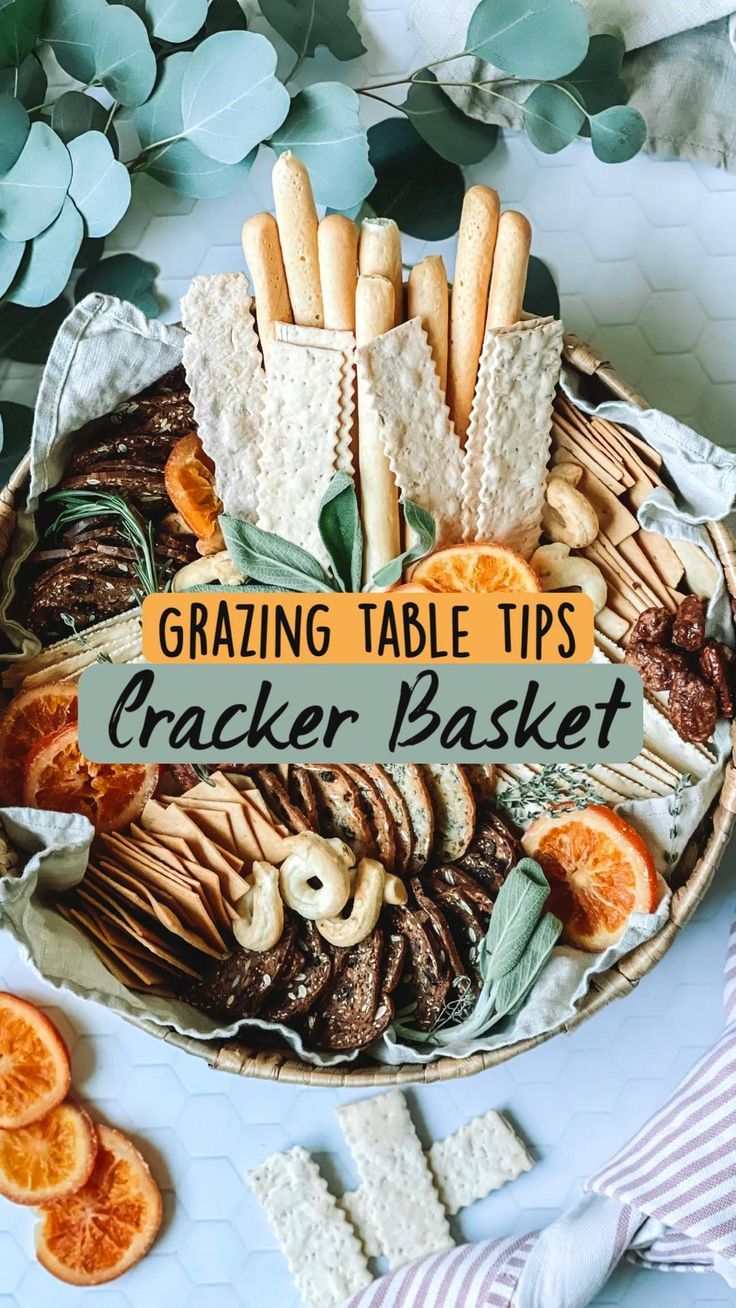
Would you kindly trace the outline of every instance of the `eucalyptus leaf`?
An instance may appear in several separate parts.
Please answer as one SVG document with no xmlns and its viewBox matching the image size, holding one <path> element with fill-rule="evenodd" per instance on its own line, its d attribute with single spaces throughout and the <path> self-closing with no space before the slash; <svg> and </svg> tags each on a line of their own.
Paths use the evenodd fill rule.
<svg viewBox="0 0 736 1308">
<path fill-rule="evenodd" d="M 625 162 L 635 156 L 641 149 L 646 139 L 646 124 L 641 114 L 635 109 L 627 105 L 610 107 L 592 116 L 590 120 L 591 142 L 596 157 L 608 164 Z"/>
<path fill-rule="evenodd" d="M 621 75 L 625 46 L 623 40 L 616 35 L 607 33 L 591 36 L 587 55 L 580 65 L 566 77 L 566 81 L 578 89 L 589 113 L 595 114 L 612 105 L 625 104 L 629 98 L 628 89 Z"/>
<path fill-rule="evenodd" d="M 192 58 L 189 52 L 175 52 L 162 61 L 153 93 L 145 103 L 135 108 L 131 116 L 142 145 L 148 147 L 179 135 L 183 127 L 181 104 L 181 93 L 184 74 Z"/>
<path fill-rule="evenodd" d="M 60 138 L 67 144 L 71 141 L 89 131 L 104 132 L 107 123 L 108 113 L 99 102 L 91 96 L 72 90 L 61 95 L 54 105 L 51 120 L 52 126 Z"/>
<path fill-rule="evenodd" d="M 16 274 L 26 247 L 25 242 L 11 242 L 0 236 L 0 297 L 4 294 Z"/>
<path fill-rule="evenodd" d="M 75 285 L 75 301 L 78 302 L 88 294 L 95 292 L 116 296 L 133 304 L 149 318 L 156 318 L 161 310 L 152 288 L 159 270 L 155 264 L 143 260 L 134 254 L 124 253 L 109 257 L 82 272 Z"/>
<path fill-rule="evenodd" d="M 314 56 L 318 46 L 326 46 L 337 59 L 344 61 L 359 57 L 366 52 L 359 32 L 349 15 L 349 0 L 260 0 L 260 9 L 266 19 L 297 55 L 300 59 Z"/>
<path fill-rule="evenodd" d="M 403 510 L 406 526 L 416 539 L 413 544 L 401 554 L 381 567 L 374 575 L 372 581 L 373 586 L 383 588 L 397 584 L 400 580 L 406 568 L 426 555 L 433 549 L 436 538 L 436 526 L 433 518 L 426 510 L 412 501 L 401 498 L 400 503 Z"/>
<path fill-rule="evenodd" d="M 27 111 L 21 103 L 11 95 L 3 93 L 0 97 L 0 175 L 6 174 L 18 160 L 22 152 L 30 131 L 30 119 Z"/>
<path fill-rule="evenodd" d="M 363 535 L 358 502 L 353 479 L 346 474 L 338 472 L 334 475 L 320 505 L 318 523 L 321 538 L 331 561 L 333 572 L 345 592 L 359 592 L 361 588 L 363 556 Z"/>
<path fill-rule="evenodd" d="M 32 239 L 52 223 L 61 210 L 71 179 L 71 159 L 65 145 L 45 122 L 35 122 L 31 126 L 25 145 L 17 162 L 4 177 L 0 177 L 0 232 L 7 240 L 18 241 Z"/>
<path fill-rule="evenodd" d="M 457 231 L 464 197 L 464 179 L 458 166 L 443 159 L 425 142 L 411 122 L 392 117 L 368 129 L 369 156 L 378 180 L 367 201 L 374 213 L 394 219 L 406 234 L 425 240 L 438 241 L 450 237 Z"/>
<path fill-rule="evenodd" d="M 43 38 L 49 42 L 62 69 L 80 82 L 88 84 L 95 78 L 96 66 L 94 36 L 94 31 L 97 21 L 111 12 L 105 0 L 52 0 L 48 0 L 45 11 L 42 32 Z"/>
<path fill-rule="evenodd" d="M 560 302 L 556 284 L 550 270 L 544 262 L 535 256 L 530 256 L 523 305 L 525 312 L 541 317 L 560 318 Z"/>
<path fill-rule="evenodd" d="M 127 107 L 140 105 L 150 96 L 156 79 L 157 65 L 145 25 L 139 16 L 126 6 L 117 4 L 105 6 L 105 12 L 96 19 L 92 32 L 95 66 L 95 79 L 100 82 L 115 100 Z"/>
<path fill-rule="evenodd" d="M 73 169 L 69 193 L 85 221 L 87 234 L 92 237 L 104 237 L 112 231 L 127 210 L 131 196 L 130 176 L 124 165 L 116 160 L 110 144 L 105 135 L 98 131 L 88 131 L 72 140 L 68 146 Z"/>
<path fill-rule="evenodd" d="M 48 84 L 46 73 L 35 53 L 30 53 L 18 67 L 0 69 L 0 93 L 12 95 L 27 109 L 34 109 L 44 103 Z"/>
<path fill-rule="evenodd" d="M 290 100 L 288 93 L 275 76 L 277 57 L 273 46 L 261 35 L 244 31 L 218 33 L 205 39 L 193 53 L 184 73 L 181 100 L 184 134 L 207 156 L 224 163 L 236 163 L 245 158 L 253 148 L 279 128 L 289 112 Z"/>
<path fill-rule="evenodd" d="M 53 340 L 70 307 L 68 300 L 64 296 L 39 310 L 31 310 L 10 303 L 5 305 L 0 315 L 0 355 L 19 362 L 36 364 L 45 362 Z"/>
<path fill-rule="evenodd" d="M 532 80 L 546 80 L 562 77 L 579 66 L 586 54 L 589 41 L 587 17 L 584 8 L 575 0 L 481 0 L 471 18 L 467 35 L 466 50 L 510 75 Z"/>
<path fill-rule="evenodd" d="M 0 404 L 0 482 L 5 484 L 13 471 L 29 448 L 33 423 L 33 410 L 29 407 L 3 400 Z"/>
<path fill-rule="evenodd" d="M 288 116 L 270 142 L 277 155 L 291 149 L 308 168 L 316 202 L 345 210 L 361 202 L 376 184 L 376 177 L 369 160 L 367 135 L 359 120 L 359 98 L 351 88 L 336 82 L 315 84 L 298 93 L 292 100 Z"/>
<path fill-rule="evenodd" d="M 226 514 L 221 514 L 219 520 L 226 546 L 235 566 L 248 578 L 285 591 L 295 591 L 304 593 L 331 592 L 337 589 L 316 559 L 305 550 L 281 537 Z"/>
<path fill-rule="evenodd" d="M 523 103 L 524 127 L 530 139 L 537 149 L 548 154 L 559 152 L 576 139 L 586 116 L 573 88 L 565 84 L 541 83 L 531 93 Z"/>
<path fill-rule="evenodd" d="M 509 972 L 518 964 L 539 921 L 550 887 L 540 865 L 532 859 L 523 857 L 508 876 L 497 897 L 489 929 L 481 955 L 480 966 L 485 980 L 496 981 Z"/>
<path fill-rule="evenodd" d="M 497 1020 L 515 1010 L 530 991 L 548 959 L 558 940 L 562 930 L 562 922 L 551 913 L 545 913 L 535 928 L 520 959 L 513 968 L 501 977 L 494 986 L 493 993 L 495 1016 Z"/>
<path fill-rule="evenodd" d="M 437 81 L 435 74 L 429 69 L 424 69 L 412 83 L 403 108 L 413 126 L 432 149 L 444 159 L 463 167 L 481 162 L 493 149 L 498 139 L 498 126 L 468 116 L 451 101 Z"/>
<path fill-rule="evenodd" d="M 145 0 L 145 9 L 152 27 L 153 35 L 158 39 L 175 44 L 189 41 L 203 26 L 207 17 L 207 0 L 166 0 Z"/>
<path fill-rule="evenodd" d="M 39 36 L 46 0 L 5 0 L 0 7 L 0 66 L 19 66 L 33 49 Z"/>
<path fill-rule="evenodd" d="M 7 299 L 14 303 L 28 307 L 39 307 L 50 303 L 59 296 L 71 274 L 75 257 L 81 244 L 84 232 L 82 219 L 71 199 L 67 197 L 58 216 L 50 226 L 28 244 L 18 273 L 7 295 Z"/>
<path fill-rule="evenodd" d="M 237 0 L 211 0 L 209 7 L 205 24 L 205 31 L 208 36 L 223 31 L 245 30 L 247 26 L 246 16 Z"/>
</svg>

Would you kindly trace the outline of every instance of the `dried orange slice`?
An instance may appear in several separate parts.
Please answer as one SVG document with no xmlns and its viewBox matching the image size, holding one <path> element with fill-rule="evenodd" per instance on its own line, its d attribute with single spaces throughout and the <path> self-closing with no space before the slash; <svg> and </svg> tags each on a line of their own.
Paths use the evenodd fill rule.
<svg viewBox="0 0 736 1308">
<path fill-rule="evenodd" d="M 70 1084 L 70 1066 L 68 1053 L 62 1037 L 49 1019 L 31 1003 L 6 992 L 0 992 L 0 1129 L 12 1130 L 26 1126 L 47 1114 L 65 1098 Z"/>
<path fill-rule="evenodd" d="M 77 720 L 77 685 L 69 682 L 56 682 L 22 692 L 12 700 L 0 719 L 0 805 L 13 805 L 22 803 L 23 764 L 31 748 L 38 740 L 61 727 Z"/>
<path fill-rule="evenodd" d="M 26 761 L 23 794 L 24 803 L 28 806 L 55 811 L 79 813 L 87 817 L 98 831 L 118 830 L 136 818 L 154 791 L 158 780 L 158 767 L 153 764 L 98 764 L 87 760 L 79 749 L 76 725 L 70 725 L 44 738 L 32 749 Z"/>
<path fill-rule="evenodd" d="M 0 1194 L 18 1204 L 44 1204 L 55 1201 L 80 1189 L 90 1177 L 97 1150 L 97 1132 L 87 1113 L 76 1105 L 66 1102 L 59 1105 L 36 1122 L 13 1130 L 0 1130 Z"/>
<path fill-rule="evenodd" d="M 521 555 L 502 545 L 490 541 L 450 546 L 436 551 L 417 563 L 410 575 L 410 582 L 419 583 L 434 592 L 491 593 L 502 591 L 539 592 L 541 587 L 537 576 Z"/>
<path fill-rule="evenodd" d="M 144 1159 L 132 1143 L 116 1129 L 98 1125 L 99 1145 L 93 1169 L 87 1183 L 73 1195 L 40 1209 L 41 1220 L 36 1230 L 36 1251 L 40 1262 L 49 1272 L 67 1283 L 80 1286 L 100 1285 L 119 1276 L 140 1261 L 151 1246 L 159 1229 L 162 1213 L 161 1194 Z"/>
<path fill-rule="evenodd" d="M 223 505 L 215 489 L 214 464 L 205 454 L 199 437 L 191 433 L 176 442 L 166 462 L 164 473 L 167 494 L 189 528 L 200 540 L 203 552 L 209 553 L 225 548 L 218 521 Z"/>
<path fill-rule="evenodd" d="M 604 806 L 594 805 L 586 808 L 538 818 L 529 827 L 521 839 L 525 852 L 540 863 L 552 887 L 547 907 L 563 921 L 563 940 L 587 951 L 600 952 L 620 939 L 633 912 L 654 912 L 660 897 L 660 884 L 651 853 L 638 833 L 619 816 Z"/>
</svg>

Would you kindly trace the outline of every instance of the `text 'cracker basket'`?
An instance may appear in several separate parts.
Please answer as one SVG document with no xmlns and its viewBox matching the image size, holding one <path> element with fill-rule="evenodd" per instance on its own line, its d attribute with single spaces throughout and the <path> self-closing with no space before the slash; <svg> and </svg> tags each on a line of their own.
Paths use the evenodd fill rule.
<svg viewBox="0 0 736 1308">
<path fill-rule="evenodd" d="M 362 1054 L 356 1061 L 340 1067 L 318 1067 L 304 1063 L 286 1046 L 277 1047 L 272 1040 L 247 1043 L 240 1037 L 219 1043 L 196 1039 L 146 1021 L 129 1019 L 148 1033 L 209 1062 L 212 1067 L 246 1076 L 319 1086 L 381 1086 L 440 1081 L 473 1074 L 507 1060 L 557 1034 L 572 1030 L 608 1003 L 630 993 L 634 986 L 665 954 L 706 893 L 724 853 L 736 816 L 736 772 L 733 759 L 727 766 L 722 789 L 677 867 L 668 921 L 654 938 L 640 945 L 608 971 L 591 976 L 590 988 L 579 1004 L 574 1017 L 555 1028 L 535 1037 L 461 1059 L 443 1058 L 427 1064 L 380 1065 Z M 602 393 L 644 408 L 644 401 L 583 343 L 568 335 L 565 342 L 565 360 L 570 367 Z M 29 472 L 29 456 L 25 457 L 0 493 L 0 559 L 6 554 L 15 530 L 15 497 L 26 488 Z M 729 596 L 736 601 L 736 543 L 728 529 L 718 522 L 707 526 L 722 568 Z"/>
</svg>

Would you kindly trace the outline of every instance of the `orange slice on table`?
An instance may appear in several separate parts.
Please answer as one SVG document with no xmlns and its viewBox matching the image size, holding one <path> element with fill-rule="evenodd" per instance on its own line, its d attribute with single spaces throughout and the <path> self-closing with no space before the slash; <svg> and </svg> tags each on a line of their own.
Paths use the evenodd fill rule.
<svg viewBox="0 0 736 1308">
<path fill-rule="evenodd" d="M 527 829 L 521 842 L 526 853 L 540 863 L 550 883 L 551 892 L 547 907 L 563 922 L 563 939 L 569 944 L 593 952 L 601 951 L 621 938 L 633 912 L 653 912 L 660 899 L 660 883 L 651 854 L 642 838 L 626 821 L 605 806 L 594 805 L 586 808 L 538 818 Z"/>
<path fill-rule="evenodd" d="M 176 442 L 166 462 L 164 473 L 167 494 L 188 527 L 199 539 L 201 553 L 212 553 L 224 549 L 224 542 L 218 520 L 223 507 L 215 488 L 213 463 L 204 452 L 201 441 L 197 435 L 191 433 Z"/>
<path fill-rule="evenodd" d="M 36 1251 L 40 1262 L 49 1272 L 67 1283 L 80 1286 L 100 1285 L 119 1276 L 140 1261 L 151 1246 L 159 1229 L 162 1213 L 161 1194 L 144 1159 L 132 1143 L 116 1129 L 100 1125 L 98 1129 L 99 1145 L 92 1172 L 87 1182 L 73 1195 L 40 1209 L 41 1220 L 36 1230 Z"/>
<path fill-rule="evenodd" d="M 502 545 L 490 541 L 450 546 L 436 551 L 417 563 L 410 575 L 410 583 L 420 583 L 433 592 L 492 593 L 502 591 L 541 592 L 541 585 L 535 573 L 521 555 Z"/>
<path fill-rule="evenodd" d="M 92 1171 L 97 1150 L 97 1132 L 87 1113 L 78 1106 L 66 1102 L 59 1105 L 37 1121 L 13 1130 L 0 1130 L 0 1194 L 18 1204 L 44 1204 L 55 1201 L 79 1190 L 87 1181 Z"/>
<path fill-rule="evenodd" d="M 66 1096 L 70 1083 L 70 1066 L 68 1053 L 62 1037 L 49 1019 L 31 1003 L 6 992 L 0 992 L 0 1129 L 11 1130 L 23 1127 L 41 1118 L 57 1106 Z"/>
<path fill-rule="evenodd" d="M 137 817 L 156 788 L 158 777 L 158 765 L 134 763 L 98 764 L 87 760 L 79 749 L 76 723 L 57 731 L 41 740 L 31 751 L 26 761 L 23 794 L 24 803 L 31 807 L 61 812 L 80 813 L 88 818 L 97 831 L 109 831 L 121 829 Z"/>
<path fill-rule="evenodd" d="M 22 803 L 23 777 L 23 765 L 30 750 L 40 739 L 61 727 L 77 720 L 77 687 L 75 683 L 56 682 L 22 692 L 12 700 L 0 719 L 0 805 L 13 805 Z"/>
</svg>

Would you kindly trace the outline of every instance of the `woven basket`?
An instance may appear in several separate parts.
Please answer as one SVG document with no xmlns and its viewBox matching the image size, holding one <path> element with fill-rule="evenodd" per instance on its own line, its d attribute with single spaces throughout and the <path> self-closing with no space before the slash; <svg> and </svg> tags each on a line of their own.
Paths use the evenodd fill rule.
<svg viewBox="0 0 736 1308">
<path fill-rule="evenodd" d="M 437 1082 L 474 1074 L 501 1063 L 561 1033 L 571 1031 L 615 999 L 628 995 L 637 983 L 664 956 L 704 896 L 721 861 L 736 818 L 736 770 L 734 758 L 727 766 L 722 790 L 688 848 L 678 868 L 678 884 L 672 895 L 669 921 L 654 938 L 642 944 L 605 973 L 592 976 L 591 986 L 572 1019 L 541 1035 L 488 1052 L 477 1053 L 464 1059 L 443 1058 L 422 1066 L 411 1064 L 386 1066 L 362 1056 L 349 1065 L 335 1068 L 319 1068 L 303 1063 L 285 1046 L 247 1044 L 240 1037 L 219 1044 L 187 1037 L 144 1020 L 128 1019 L 146 1032 L 209 1062 L 213 1068 L 247 1076 L 308 1085 L 340 1087 L 384 1086 Z M 619 378 L 612 368 L 577 338 L 569 334 L 565 340 L 565 361 L 580 374 L 595 381 L 602 392 L 644 408 L 645 401 Z M 30 460 L 26 455 L 0 493 L 0 560 L 7 552 L 15 526 L 14 498 L 27 484 Z M 722 566 L 729 594 L 736 602 L 736 541 L 722 524 L 707 525 Z M 736 730 L 733 731 L 734 753 L 736 759 Z"/>
</svg>

